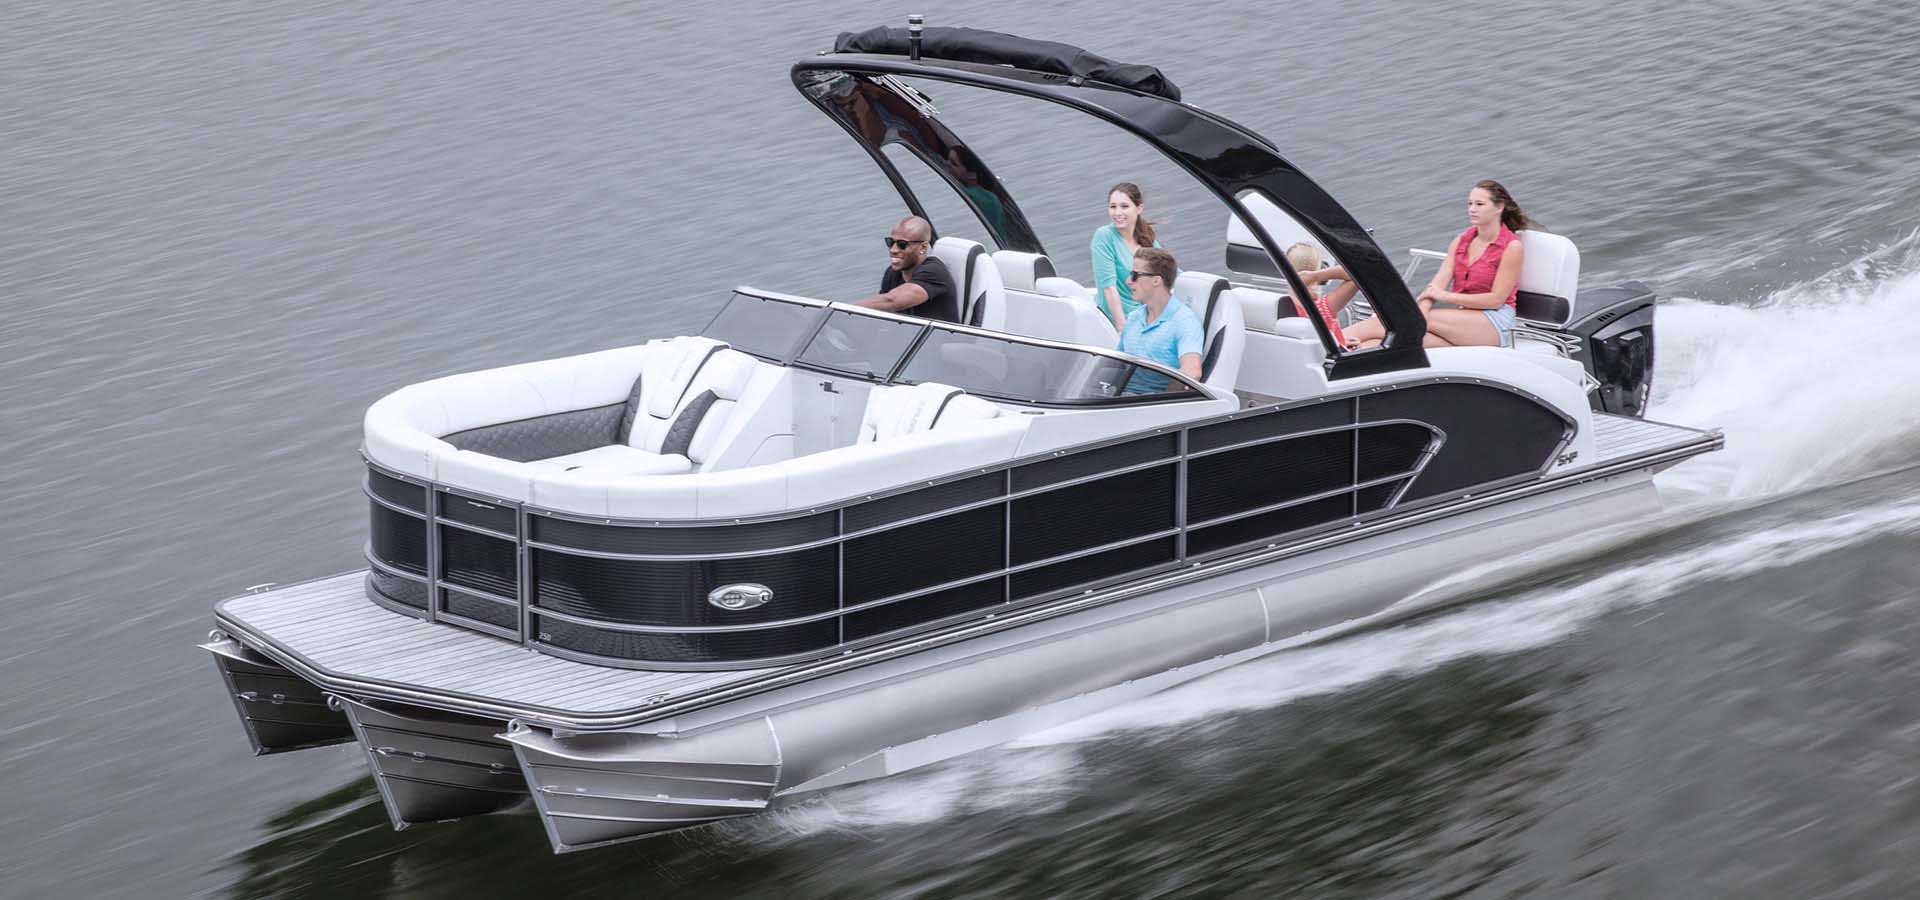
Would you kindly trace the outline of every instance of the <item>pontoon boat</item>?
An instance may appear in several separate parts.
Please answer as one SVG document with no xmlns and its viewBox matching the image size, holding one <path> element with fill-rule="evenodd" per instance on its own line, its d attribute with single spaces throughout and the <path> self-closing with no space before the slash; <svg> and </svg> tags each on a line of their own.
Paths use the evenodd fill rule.
<svg viewBox="0 0 1920 900">
<path fill-rule="evenodd" d="M 1155 68 L 1115 64 L 1073 47 L 963 29 L 888 29 L 842 35 L 834 50 L 793 65 L 792 83 L 871 157 L 915 214 L 926 210 L 883 147 L 896 145 L 959 192 L 993 245 L 942 236 L 933 247 L 961 283 L 963 323 L 942 323 L 744 286 L 731 292 L 703 333 L 439 379 L 396 390 L 366 412 L 363 443 L 370 522 L 366 569 L 224 600 L 208 644 L 256 753 L 358 741 L 396 828 L 493 812 L 531 800 L 557 852 L 585 848 L 751 814 L 805 793 L 899 772 L 1003 741 L 1381 617 L 1406 596 L 1460 565 L 1592 531 L 1658 509 L 1653 473 L 1721 445 L 1720 435 L 1641 419 L 1652 367 L 1654 294 L 1640 284 L 1577 290 L 1578 251 L 1562 236 L 1528 232 L 1520 346 L 1422 350 L 1423 321 L 1399 272 L 1352 216 L 1255 133 L 1194 106 Z M 1115 333 L 1081 285 L 1058 276 L 1017 201 L 921 93 L 920 86 L 1000 92 L 1050 102 L 1132 133 L 1196 179 L 1227 208 L 1229 278 L 1188 269 L 1175 289 L 1206 323 L 1202 379 L 1115 352 Z M 1311 240 L 1344 266 L 1392 335 L 1380 349 L 1349 352 L 1287 298 L 1306 293 L 1281 251 L 1292 239 Z M 1170 378 L 1172 390 L 1129 395 L 1127 384 L 1144 370 Z"/>
</svg>

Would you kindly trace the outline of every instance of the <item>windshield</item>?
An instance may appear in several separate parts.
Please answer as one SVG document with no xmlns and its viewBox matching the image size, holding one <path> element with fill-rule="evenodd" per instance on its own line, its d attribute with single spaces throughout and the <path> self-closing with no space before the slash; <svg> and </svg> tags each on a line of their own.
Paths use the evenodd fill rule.
<svg viewBox="0 0 1920 900">
<path fill-rule="evenodd" d="M 890 377 L 914 340 L 926 327 L 925 321 L 913 322 L 858 314 L 844 310 L 834 310 L 797 359 L 801 363 L 873 380 L 884 380 Z"/>
<path fill-rule="evenodd" d="M 1118 355 L 1013 336 L 977 332 L 908 317 L 888 315 L 793 298 L 763 296 L 738 290 L 703 334 L 775 363 L 788 363 L 883 384 L 942 383 L 982 397 L 1026 403 L 1076 405 L 1206 399 L 1206 393 L 1189 389 L 1187 380 Z M 1137 375 L 1158 377 L 1172 383 L 1170 392 L 1123 393 Z"/>
<path fill-rule="evenodd" d="M 777 362 L 784 362 L 789 358 L 798 342 L 813 331 L 813 324 L 820 314 L 820 306 L 777 300 L 736 291 L 703 334 L 726 343 L 736 349 Z"/>
<path fill-rule="evenodd" d="M 1079 403 L 1117 398 L 1135 370 L 1135 365 L 1122 359 L 1076 350 L 936 328 L 914 353 L 896 380 L 906 383 L 936 382 L 962 388 L 970 393 L 1011 400 L 1047 403 Z"/>
</svg>

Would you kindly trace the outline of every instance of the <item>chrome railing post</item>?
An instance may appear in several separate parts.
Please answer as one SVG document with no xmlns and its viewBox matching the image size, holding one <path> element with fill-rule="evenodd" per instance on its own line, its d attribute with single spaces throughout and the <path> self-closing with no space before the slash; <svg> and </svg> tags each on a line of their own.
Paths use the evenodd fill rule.
<svg viewBox="0 0 1920 900">
<path fill-rule="evenodd" d="M 440 493 L 430 481 L 425 487 L 426 562 L 427 590 L 426 605 L 427 621 L 438 621 L 438 608 L 441 599 L 440 566 L 441 549 L 439 519 Z"/>
<path fill-rule="evenodd" d="M 1174 526 L 1177 530 L 1176 543 L 1176 561 L 1184 563 L 1188 554 L 1187 504 L 1189 471 L 1188 462 L 1189 440 L 1189 428 L 1181 427 L 1177 434 L 1176 482 L 1174 496 L 1175 511 Z"/>
<path fill-rule="evenodd" d="M 518 621 L 519 641 L 523 648 L 532 644 L 531 606 L 533 589 L 531 566 L 531 551 L 528 545 L 530 534 L 531 517 L 523 505 L 516 504 L 516 540 Z"/>
<path fill-rule="evenodd" d="M 846 549 L 845 506 L 835 510 L 836 560 L 836 608 L 843 612 L 836 617 L 837 631 L 835 644 L 844 644 L 846 640 L 846 624 L 844 610 L 847 604 L 845 595 Z"/>
</svg>

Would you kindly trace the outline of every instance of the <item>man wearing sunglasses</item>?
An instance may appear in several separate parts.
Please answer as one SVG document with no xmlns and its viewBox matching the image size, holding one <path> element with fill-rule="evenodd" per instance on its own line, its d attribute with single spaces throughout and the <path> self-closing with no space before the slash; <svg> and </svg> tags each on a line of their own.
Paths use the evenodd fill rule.
<svg viewBox="0 0 1920 900">
<path fill-rule="evenodd" d="M 1142 247 L 1133 258 L 1132 270 L 1126 274 L 1131 294 L 1142 303 L 1130 311 L 1124 321 L 1117 350 L 1178 370 L 1197 382 L 1202 376 L 1203 324 L 1183 300 L 1173 297 L 1171 289 L 1178 270 L 1174 256 L 1162 248 Z M 1123 391 L 1128 394 L 1156 393 L 1167 390 L 1173 380 L 1158 372 L 1137 368 Z"/>
<path fill-rule="evenodd" d="M 919 216 L 908 216 L 895 225 L 886 239 L 890 262 L 882 276 L 879 294 L 854 301 L 857 305 L 894 312 L 905 313 L 946 322 L 959 322 L 959 305 L 951 273 L 939 258 L 930 256 L 931 225 Z"/>
</svg>

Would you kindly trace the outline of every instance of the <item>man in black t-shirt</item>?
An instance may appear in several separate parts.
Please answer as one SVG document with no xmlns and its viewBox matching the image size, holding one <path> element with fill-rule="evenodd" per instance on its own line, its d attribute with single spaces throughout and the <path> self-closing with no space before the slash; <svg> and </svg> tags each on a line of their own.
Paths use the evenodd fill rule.
<svg viewBox="0 0 1920 900">
<path fill-rule="evenodd" d="M 909 216 L 895 225 L 886 239 L 890 261 L 882 276 L 879 294 L 855 301 L 857 305 L 894 312 L 911 314 L 940 321 L 957 323 L 960 319 L 960 306 L 952 275 L 941 260 L 930 255 L 931 226 L 926 220 L 916 216 Z"/>
</svg>

